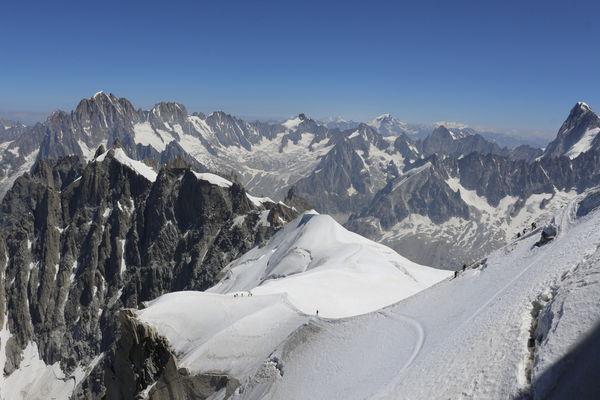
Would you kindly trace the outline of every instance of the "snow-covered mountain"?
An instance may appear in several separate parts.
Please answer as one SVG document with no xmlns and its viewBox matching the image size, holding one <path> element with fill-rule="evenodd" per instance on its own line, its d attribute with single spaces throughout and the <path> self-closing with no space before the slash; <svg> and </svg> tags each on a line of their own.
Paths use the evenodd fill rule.
<svg viewBox="0 0 600 400">
<path fill-rule="evenodd" d="M 485 142 L 480 142 L 479 151 L 465 151 L 460 141 L 471 140 L 474 136 L 459 137 L 446 128 L 440 127 L 435 134 L 421 142 L 421 151 L 434 153 L 408 166 L 376 193 L 367 205 L 350 217 L 345 225 L 352 230 L 391 247 L 410 259 L 424 264 L 452 268 L 481 257 L 504 244 L 533 222 L 544 222 L 559 207 L 587 188 L 600 184 L 600 154 L 594 148 L 575 159 L 564 157 L 558 160 L 547 155 L 531 161 L 487 151 Z M 574 118 L 572 111 L 556 140 Z M 593 123 L 598 117 L 585 112 Z"/>
<path fill-rule="evenodd" d="M 126 99 L 99 92 L 69 112 L 56 111 L 43 123 L 28 127 L 13 125 L 0 143 L 0 189 L 5 191 L 0 207 L 0 299 L 0 398 L 168 399 L 175 398 L 393 398 L 400 392 L 411 398 L 500 397 L 547 393 L 549 382 L 572 373 L 556 362 L 597 317 L 588 302 L 597 297 L 596 275 L 599 219 L 600 152 L 594 130 L 599 127 L 597 116 L 581 102 L 572 110 L 555 141 L 543 155 L 529 148 L 505 149 L 460 125 L 440 126 L 423 137 L 390 129 L 401 125 L 389 115 L 345 130 L 332 129 L 302 114 L 277 123 L 249 122 L 222 112 L 190 114 L 180 103 L 162 102 L 148 110 L 138 110 Z M 560 233 L 554 242 L 538 247 L 539 228 L 554 219 Z M 474 263 L 456 279 L 447 280 L 450 272 L 423 266 L 453 268 Z M 311 206 L 332 216 L 309 212 L 296 217 Z"/>
<path fill-rule="evenodd" d="M 21 135 L 27 127 L 23 124 L 19 122 L 16 122 L 1 118 L 0 119 L 0 143 L 4 143 L 15 139 Z"/>
<path fill-rule="evenodd" d="M 449 273 L 416 264 L 399 255 L 389 248 L 366 239 L 345 229 L 329 216 L 307 212 L 287 225 L 272 238 L 266 246 L 253 249 L 224 269 L 225 277 L 208 292 L 218 293 L 251 292 L 256 295 L 286 293 L 290 303 L 306 314 L 314 313 L 318 309 L 322 317 L 337 318 L 370 312 L 414 294 L 446 277 Z"/>
<path fill-rule="evenodd" d="M 415 144 L 411 139 L 404 135 L 384 137 L 369 125 L 362 124 L 354 130 L 346 131 L 337 136 L 336 142 L 320 160 L 311 172 L 296 182 L 293 186 L 294 193 L 307 199 L 317 210 L 334 215 L 340 221 L 345 221 L 350 214 L 365 207 L 376 192 L 385 186 L 389 180 L 399 175 L 406 166 L 420 158 L 420 154 Z"/>
<path fill-rule="evenodd" d="M 450 273 L 412 263 L 385 246 L 374 243 L 346 230 L 330 217 L 310 212 L 302 215 L 284 227 L 263 247 L 253 249 L 227 267 L 223 279 L 206 293 L 186 292 L 168 294 L 148 303 L 146 308 L 136 313 L 138 320 L 166 338 L 177 356 L 177 367 L 186 369 L 185 375 L 192 377 L 221 376 L 225 391 L 231 393 L 237 386 L 246 382 L 262 368 L 263 361 L 291 334 L 309 323 L 318 314 L 318 318 L 342 318 L 371 312 L 410 296 L 446 278 Z M 147 392 L 151 398 L 164 394 L 167 386 L 171 385 L 192 399 L 200 393 L 175 382 L 170 377 L 160 376 L 157 383 L 147 382 Z"/>
<path fill-rule="evenodd" d="M 71 153 L 89 160 L 98 146 L 117 142 L 132 159 L 149 161 L 158 167 L 180 158 L 197 171 L 216 173 L 240 182 L 253 193 L 280 201 L 291 191 L 297 199 L 285 200 L 302 208 L 311 206 L 319 211 L 333 215 L 339 221 L 369 217 L 381 220 L 377 210 L 390 182 L 400 182 L 405 173 L 426 157 L 448 157 L 450 165 L 463 164 L 463 168 L 474 168 L 476 164 L 455 161 L 475 153 L 484 174 L 440 165 L 442 179 L 430 180 L 422 190 L 435 190 L 445 193 L 452 188 L 441 181 L 457 178 L 464 189 L 477 192 L 481 204 L 496 207 L 501 198 L 490 199 L 485 193 L 495 190 L 513 196 L 510 207 L 492 219 L 515 220 L 513 228 L 503 223 L 491 227 L 486 219 L 477 220 L 477 231 L 494 231 L 484 242 L 493 244 L 471 246 L 478 250 L 471 254 L 459 252 L 446 260 L 440 260 L 441 254 L 448 254 L 446 245 L 435 251 L 419 250 L 412 242 L 425 243 L 422 230 L 417 238 L 403 232 L 416 226 L 414 221 L 406 225 L 401 220 L 408 216 L 398 210 L 417 210 L 416 215 L 427 216 L 436 208 L 439 219 L 418 222 L 430 235 L 452 241 L 464 235 L 465 213 L 455 210 L 469 208 L 466 200 L 457 208 L 443 203 L 452 196 L 403 192 L 402 198 L 408 203 L 385 210 L 404 217 L 394 219 L 403 226 L 392 229 L 390 224 L 371 220 L 366 223 L 349 222 L 348 226 L 376 240 L 382 240 L 417 261 L 432 265 L 455 266 L 465 259 L 475 258 L 502 243 L 517 230 L 520 219 L 514 217 L 529 200 L 511 186 L 541 154 L 539 150 L 524 146 L 513 149 L 503 148 L 463 126 L 452 124 L 450 129 L 440 125 L 424 138 L 415 140 L 409 126 L 387 114 L 348 130 L 330 129 L 302 114 L 280 123 L 248 122 L 222 112 L 206 115 L 188 112 L 182 104 L 162 102 L 149 110 L 138 110 L 126 99 L 100 92 L 90 98 L 82 100 L 72 113 L 56 112 L 43 123 L 27 129 L 17 139 L 2 144 L 0 162 L 4 176 L 0 181 L 0 195 L 12 185 L 16 177 L 28 170 L 36 159 L 57 158 Z M 525 186 L 538 188 L 526 191 L 527 196 L 555 193 L 550 185 L 558 181 L 559 192 L 579 191 L 595 182 L 581 179 L 583 170 L 565 176 L 564 169 L 543 166 L 543 171 L 554 170 L 550 177 L 536 176 L 533 183 L 524 182 Z M 593 127 L 586 129 L 588 116 L 593 126 L 598 117 L 588 107 L 577 106 L 585 116 L 581 130 L 593 132 Z M 541 213 L 527 205 L 528 220 Z M 570 126 L 580 119 L 573 115 L 565 125 Z M 578 164 L 580 168 L 594 164 L 592 159 Z M 488 213 L 489 209 L 477 207 L 476 214 Z M 458 224 L 445 224 L 455 217 L 461 219 Z M 468 239 L 458 248 L 470 246 Z M 547 200 L 540 201 L 540 207 L 544 208 Z M 404 128 L 407 133 L 391 130 Z M 557 140 L 564 136 L 564 126 Z"/>
<path fill-rule="evenodd" d="M 559 234 L 556 240 L 542 247 L 534 246 L 540 236 L 539 229 L 495 252 L 478 264 L 471 266 L 457 278 L 446 280 L 412 297 L 377 312 L 340 321 L 330 321 L 314 318 L 287 338 L 264 362 L 262 368 L 230 397 L 236 399 L 354 399 L 375 398 L 380 399 L 519 398 L 594 398 L 598 393 L 598 333 L 600 284 L 596 277 L 600 270 L 600 218 L 597 193 L 594 210 L 581 212 L 586 195 L 578 198 L 556 216 Z"/>
<path fill-rule="evenodd" d="M 388 113 L 380 115 L 367 123 L 377 130 L 381 134 L 385 136 L 394 136 L 403 134 L 411 136 L 417 139 L 427 136 L 431 131 L 431 128 L 414 124 L 409 124 L 394 117 Z"/>
<path fill-rule="evenodd" d="M 423 140 L 433 132 L 438 127 L 443 126 L 458 135 L 467 136 L 478 135 L 499 146 L 511 149 L 521 146 L 527 146 L 533 148 L 540 148 L 545 146 L 549 141 L 541 136 L 512 133 L 497 132 L 484 129 L 477 129 L 469 126 L 463 123 L 447 121 L 440 121 L 433 123 L 408 123 L 400 120 L 394 117 L 391 114 L 387 113 L 379 116 L 368 122 L 368 124 L 374 127 L 383 135 L 394 135 L 405 134 L 416 140 Z"/>
<path fill-rule="evenodd" d="M 143 359 L 132 363 L 131 352 L 122 354 L 114 366 L 116 372 L 139 377 L 132 397 L 140 392 L 152 399 L 170 396 L 234 399 L 393 399 L 405 396 L 412 399 L 478 398 L 545 398 L 560 393 L 586 399 L 599 392 L 596 383 L 598 342 L 585 341 L 588 334 L 597 335 L 599 283 L 596 277 L 600 270 L 600 198 L 598 189 L 585 192 L 555 214 L 553 221 L 559 232 L 554 240 L 539 246 L 541 227 L 474 264 L 454 278 L 433 277 L 425 267 L 408 263 L 390 250 L 367 242 L 344 230 L 331 219 L 314 214 L 305 214 L 274 236 L 265 248 L 254 250 L 232 264 L 223 280 L 211 290 L 225 294 L 185 292 L 168 294 L 148 303 L 146 308 L 126 316 L 129 328 L 121 333 L 125 338 L 137 332 L 146 348 L 127 342 Z M 377 311 L 362 314 L 362 297 L 371 291 L 370 285 L 389 272 L 391 281 L 379 289 L 400 298 L 410 275 L 419 280 L 419 274 L 439 283 Z M 312 310 L 331 301 L 330 317 Z M 394 273 L 404 281 L 394 290 Z M 168 351 L 161 361 L 153 355 L 157 351 Z M 166 339 L 168 344 L 156 344 L 155 334 Z M 370 300 L 383 297 L 379 292 L 365 296 Z M 384 266 L 389 259 L 401 261 L 399 265 Z M 150 368 L 158 373 L 148 380 Z M 300 311 L 297 306 L 308 308 L 308 313 Z"/>
</svg>

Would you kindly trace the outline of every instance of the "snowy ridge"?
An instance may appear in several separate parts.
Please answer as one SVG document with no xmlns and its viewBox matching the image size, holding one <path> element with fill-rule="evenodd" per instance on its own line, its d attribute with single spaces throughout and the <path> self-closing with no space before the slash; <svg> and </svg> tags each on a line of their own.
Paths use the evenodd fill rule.
<svg viewBox="0 0 600 400">
<path fill-rule="evenodd" d="M 372 242 L 346 230 L 328 216 L 310 212 L 302 215 L 287 225 L 262 248 L 255 248 L 230 265 L 222 281 L 206 292 L 180 292 L 168 294 L 146 304 L 146 308 L 137 312 L 140 320 L 156 328 L 159 333 L 168 339 L 178 356 L 179 364 L 196 374 L 225 374 L 245 383 L 260 369 L 264 360 L 293 332 L 305 325 L 319 309 L 318 316 L 337 318 L 365 313 L 390 304 L 415 293 L 447 277 L 449 272 L 432 269 L 412 263 L 386 247 Z"/>
<path fill-rule="evenodd" d="M 127 156 L 124 151 L 120 148 L 115 148 L 115 149 L 107 151 L 94 159 L 95 162 L 103 162 L 109 152 L 113 151 L 113 158 L 120 163 L 138 174 L 142 176 L 151 182 L 155 182 L 158 175 L 151 167 L 140 161 L 134 160 Z"/>
<path fill-rule="evenodd" d="M 208 291 L 218 293 L 231 293 L 249 291 L 257 295 L 284 293 L 288 295 L 291 303 L 308 315 L 319 309 L 319 315 L 330 318 L 339 318 L 370 312 L 410 296 L 443 279 L 449 275 L 448 271 L 437 270 L 416 264 L 400 256 L 392 250 L 346 230 L 329 216 L 308 212 L 288 224 L 270 240 L 266 246 L 253 249 L 227 267 L 225 278 Z"/>
<path fill-rule="evenodd" d="M 214 185 L 221 187 L 227 188 L 232 186 L 232 182 L 215 174 L 209 173 L 201 173 L 193 172 L 197 179 L 206 181 Z"/>
<path fill-rule="evenodd" d="M 257 296 L 237 298 L 232 295 L 222 295 L 199 292 L 186 291 L 167 294 L 147 304 L 147 308 L 137 312 L 140 320 L 155 327 L 160 334 L 168 338 L 171 345 L 179 356 L 179 365 L 188 369 L 194 373 L 224 373 L 239 379 L 246 378 L 256 371 L 262 362 L 272 351 L 275 345 L 282 342 L 292 331 L 307 321 L 308 317 L 301 313 L 287 302 L 284 295 Z"/>
</svg>

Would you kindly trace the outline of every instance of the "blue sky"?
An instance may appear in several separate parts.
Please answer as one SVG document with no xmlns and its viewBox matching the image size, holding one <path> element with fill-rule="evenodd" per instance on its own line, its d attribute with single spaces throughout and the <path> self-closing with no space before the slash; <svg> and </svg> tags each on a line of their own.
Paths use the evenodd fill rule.
<svg viewBox="0 0 600 400">
<path fill-rule="evenodd" d="M 58 108 L 71 110 L 79 100 L 102 89 L 130 99 L 136 106 L 147 107 L 161 100 L 181 100 L 191 112 L 221 109 L 242 116 L 283 117 L 303 112 L 313 116 L 339 115 L 361 121 L 386 112 L 411 122 L 456 121 L 503 130 L 538 131 L 554 134 L 575 102 L 581 99 L 600 110 L 600 22 L 600 5 L 594 1 L 368 1 L 143 1 L 51 2 L 8 1 L 0 5 L 0 113 L 22 111 L 42 114 Z"/>
</svg>

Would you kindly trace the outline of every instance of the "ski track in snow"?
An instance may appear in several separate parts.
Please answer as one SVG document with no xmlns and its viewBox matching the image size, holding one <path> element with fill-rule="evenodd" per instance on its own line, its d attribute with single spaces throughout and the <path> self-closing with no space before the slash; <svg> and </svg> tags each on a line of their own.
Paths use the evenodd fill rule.
<svg viewBox="0 0 600 400">
<path fill-rule="evenodd" d="M 425 331 L 422 324 L 415 318 L 400 314 L 385 313 L 386 316 L 395 320 L 406 323 L 413 327 L 416 333 L 416 343 L 414 347 L 413 351 L 402 368 L 402 371 L 406 369 L 411 365 L 418 355 L 422 348 L 425 340 Z"/>
</svg>

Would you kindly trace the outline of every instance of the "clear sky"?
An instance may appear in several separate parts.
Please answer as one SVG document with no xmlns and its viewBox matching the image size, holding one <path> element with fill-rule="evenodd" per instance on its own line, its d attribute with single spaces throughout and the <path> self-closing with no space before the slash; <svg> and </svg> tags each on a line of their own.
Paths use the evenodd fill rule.
<svg viewBox="0 0 600 400">
<path fill-rule="evenodd" d="M 262 1 L 258 0 L 182 1 L 20 1 L 4 1 L 0 6 L 0 111 L 44 113 L 58 108 L 71 110 L 80 99 L 102 89 L 130 99 L 137 106 L 146 108 L 163 99 L 183 102 L 191 112 L 221 109 L 242 116 L 283 117 L 303 112 L 316 117 L 338 115 L 362 121 L 386 112 L 410 122 L 461 121 L 477 126 L 555 133 L 575 102 L 582 99 L 600 111 L 600 2 L 596 1 L 382 1 Z"/>
</svg>

